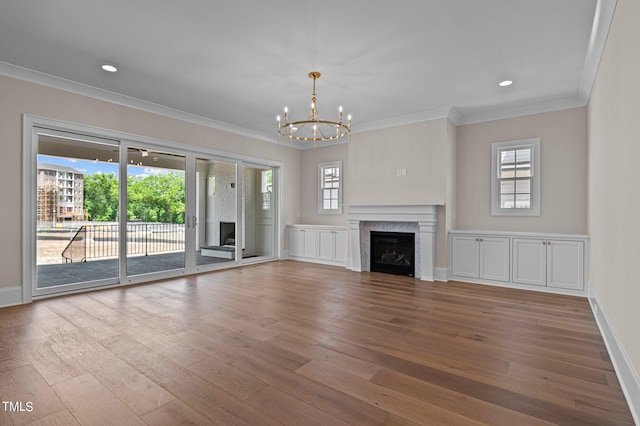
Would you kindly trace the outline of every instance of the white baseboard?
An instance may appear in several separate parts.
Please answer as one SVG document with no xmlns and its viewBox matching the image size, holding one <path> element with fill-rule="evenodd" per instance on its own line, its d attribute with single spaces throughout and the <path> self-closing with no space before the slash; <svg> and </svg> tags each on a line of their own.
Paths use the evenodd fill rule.
<svg viewBox="0 0 640 426">
<path fill-rule="evenodd" d="M 574 290 L 551 287 L 544 286 L 520 284 L 507 281 L 496 281 L 483 279 L 464 277 L 449 275 L 449 281 L 455 281 L 476 284 L 486 285 L 509 288 L 556 294 L 568 295 L 588 298 L 587 289 L 579 290 Z"/>
<path fill-rule="evenodd" d="M 290 260 L 306 262 L 313 263 L 328 265 L 335 266 L 341 266 L 346 268 L 346 260 L 344 261 L 334 261 L 324 260 L 316 258 L 307 258 L 297 257 L 293 256 L 292 258 L 291 255 L 288 259 Z"/>
<path fill-rule="evenodd" d="M 435 281 L 448 282 L 449 280 L 449 269 L 447 268 L 440 268 L 436 267 L 435 270 Z"/>
<path fill-rule="evenodd" d="M 640 378 L 635 370 L 617 336 L 614 329 L 611 327 L 606 314 L 602 309 L 596 298 L 591 296 L 588 300 L 611 359 L 619 381 L 633 417 L 636 424 L 640 425 Z"/>
<path fill-rule="evenodd" d="M 0 288 L 0 308 L 22 304 L 22 295 L 23 289 L 19 285 L 14 287 Z"/>
</svg>

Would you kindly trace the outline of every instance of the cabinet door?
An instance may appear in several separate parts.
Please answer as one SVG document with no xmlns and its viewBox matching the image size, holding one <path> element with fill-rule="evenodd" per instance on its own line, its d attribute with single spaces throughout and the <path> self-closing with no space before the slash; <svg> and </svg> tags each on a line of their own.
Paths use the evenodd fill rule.
<svg viewBox="0 0 640 426">
<path fill-rule="evenodd" d="M 319 230 L 317 234 L 318 238 L 318 258 L 324 260 L 334 260 L 335 246 L 335 240 L 334 231 L 324 230 Z"/>
<path fill-rule="evenodd" d="M 583 275 L 584 269 L 584 243 L 581 241 L 569 241 L 547 240 L 547 286 L 552 287 L 570 289 L 582 290 L 584 286 L 584 279 Z"/>
<path fill-rule="evenodd" d="M 299 257 L 303 256 L 304 252 L 304 231 L 298 228 L 289 228 L 288 234 L 289 236 L 289 256 L 294 257 Z"/>
<path fill-rule="evenodd" d="M 509 238 L 497 237 L 480 237 L 480 250 L 479 277 L 483 279 L 508 282 L 510 279 L 510 261 Z"/>
<path fill-rule="evenodd" d="M 348 233 L 345 231 L 335 231 L 335 251 L 334 260 L 341 262 L 346 262 L 347 258 L 348 238 Z"/>
<path fill-rule="evenodd" d="M 468 277 L 473 278 L 478 278 L 479 274 L 479 237 L 471 236 L 453 235 L 452 238 L 452 248 L 451 271 L 452 276 Z"/>
<path fill-rule="evenodd" d="M 545 240 L 537 239 L 521 239 L 515 238 L 512 240 L 513 276 L 513 282 L 523 284 L 546 286 L 546 245 Z"/>
<path fill-rule="evenodd" d="M 345 262 L 347 257 L 347 232 L 343 231 L 327 230 L 321 230 L 317 232 L 318 244 L 318 258 L 324 260 L 339 262 Z"/>
<path fill-rule="evenodd" d="M 312 258 L 316 258 L 317 254 L 316 253 L 316 231 L 312 229 L 302 229 L 303 239 L 303 257 Z"/>
<path fill-rule="evenodd" d="M 289 228 L 289 257 L 297 257 L 316 258 L 316 238 L 315 231 L 313 230 L 297 228 Z"/>
</svg>

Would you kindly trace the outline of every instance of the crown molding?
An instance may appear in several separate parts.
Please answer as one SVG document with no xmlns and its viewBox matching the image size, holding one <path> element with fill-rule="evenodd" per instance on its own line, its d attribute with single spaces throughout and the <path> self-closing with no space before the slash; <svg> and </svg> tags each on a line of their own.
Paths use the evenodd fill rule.
<svg viewBox="0 0 640 426">
<path fill-rule="evenodd" d="M 277 138 L 237 126 L 201 116 L 139 99 L 129 96 L 80 83 L 0 61 L 0 75 L 64 91 L 131 108 L 191 123 L 237 135 L 271 143 L 278 144 Z"/>
<path fill-rule="evenodd" d="M 290 148 L 303 150 L 313 148 L 312 144 L 293 143 L 289 144 L 272 136 L 249 130 L 233 125 L 135 98 L 125 95 L 42 73 L 0 61 L 0 75 L 9 77 L 84 96 L 203 126 L 261 141 L 282 145 L 286 145 Z M 582 94 L 577 96 L 545 101 L 518 106 L 508 106 L 487 111 L 464 113 L 457 107 L 448 107 L 387 119 L 354 125 L 351 133 L 353 134 L 445 118 L 457 125 L 473 124 L 483 122 L 585 106 L 587 102 Z M 332 143 L 318 142 L 317 147 L 327 146 Z M 600 0 L 599 2 L 613 3 L 617 0 Z M 588 91 L 590 91 L 593 83 L 592 81 Z M 602 53 L 598 54 L 598 62 Z M 603 42 L 600 47 L 605 48 Z M 611 24 L 609 18 L 607 25 Z"/>
<path fill-rule="evenodd" d="M 449 115 L 452 109 L 451 107 L 447 107 L 414 114 L 407 115 L 359 124 L 353 126 L 351 133 L 353 134 L 386 128 L 412 124 L 443 118 L 449 118 Z"/>
<path fill-rule="evenodd" d="M 449 110 L 448 117 L 451 122 L 456 125 L 460 125 L 464 119 L 464 117 L 457 107 L 451 107 Z"/>
<path fill-rule="evenodd" d="M 351 134 L 355 134 L 387 128 L 424 122 L 443 118 L 447 118 L 457 126 L 463 121 L 463 117 L 457 108 L 453 107 L 447 107 L 415 114 L 408 115 L 382 120 L 355 125 L 352 128 Z M 302 150 L 314 148 L 313 144 L 309 142 L 296 142 L 293 143 L 293 147 Z M 315 147 L 322 147 L 335 145 L 336 141 L 321 141 L 316 143 Z M 344 142 L 337 142 L 338 143 L 346 143 Z"/>
<path fill-rule="evenodd" d="M 579 88 L 579 97 L 585 105 L 589 102 L 590 95 L 596 78 L 599 66 L 606 43 L 611 24 L 617 4 L 617 0 L 597 0 L 592 28 L 588 45 Z"/>
<path fill-rule="evenodd" d="M 583 107 L 587 104 L 578 96 L 574 96 L 531 103 L 523 105 L 508 106 L 488 111 L 472 112 L 463 115 L 458 125 L 474 124 L 491 121 L 519 117 L 529 115 L 575 108 Z"/>
</svg>

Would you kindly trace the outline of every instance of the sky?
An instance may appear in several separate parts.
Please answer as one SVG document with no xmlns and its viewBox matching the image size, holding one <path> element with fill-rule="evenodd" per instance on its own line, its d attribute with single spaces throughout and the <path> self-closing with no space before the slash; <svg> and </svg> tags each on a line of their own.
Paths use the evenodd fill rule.
<svg viewBox="0 0 640 426">
<path fill-rule="evenodd" d="M 117 163 L 98 162 L 94 161 L 42 155 L 38 155 L 37 163 L 47 163 L 72 167 L 80 171 L 81 173 L 89 175 L 99 173 L 113 173 L 117 175 L 119 167 Z M 154 168 L 129 165 L 128 174 L 143 177 L 154 174 L 159 174 L 165 170 Z"/>
</svg>

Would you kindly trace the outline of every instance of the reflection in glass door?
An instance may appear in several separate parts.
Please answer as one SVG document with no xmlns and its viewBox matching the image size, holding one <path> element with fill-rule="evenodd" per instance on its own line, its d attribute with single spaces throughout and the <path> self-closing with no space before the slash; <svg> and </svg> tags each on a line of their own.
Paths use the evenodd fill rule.
<svg viewBox="0 0 640 426">
<path fill-rule="evenodd" d="M 47 294 L 92 286 L 115 283 L 119 276 L 119 260 L 118 204 L 119 200 L 118 155 L 119 148 L 116 142 L 45 129 L 40 129 L 37 136 L 36 219 L 36 283 L 35 294 Z"/>
<path fill-rule="evenodd" d="M 237 164 L 219 160 L 196 158 L 196 217 L 193 226 L 197 229 L 193 248 L 196 253 L 196 266 L 200 269 L 207 265 L 236 263 L 237 253 L 236 223 L 237 219 Z"/>
<path fill-rule="evenodd" d="M 185 268 L 185 156 L 176 154 L 147 149 L 143 147 L 128 147 L 127 152 L 127 210 L 126 214 L 127 264 L 127 275 L 131 276 Z"/>
<path fill-rule="evenodd" d="M 267 257 L 273 256 L 274 252 L 274 181 L 274 171 L 272 167 L 249 165 L 243 165 L 243 174 L 242 222 L 244 226 L 243 239 L 243 259 Z"/>
</svg>

